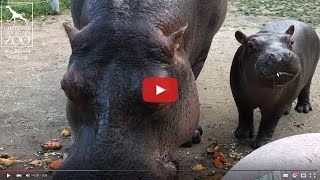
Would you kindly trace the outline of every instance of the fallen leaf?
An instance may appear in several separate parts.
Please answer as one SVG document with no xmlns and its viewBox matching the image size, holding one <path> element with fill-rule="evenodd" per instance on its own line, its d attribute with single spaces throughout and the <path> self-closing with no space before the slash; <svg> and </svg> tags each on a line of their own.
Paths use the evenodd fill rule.
<svg viewBox="0 0 320 180">
<path fill-rule="evenodd" d="M 221 161 L 219 157 L 213 161 L 213 165 L 214 164 L 216 168 L 224 168 L 223 162 Z"/>
<path fill-rule="evenodd" d="M 196 165 L 192 168 L 194 171 L 198 171 L 205 170 L 205 168 L 202 164 L 198 164 Z"/>
<path fill-rule="evenodd" d="M 61 137 L 66 137 L 71 135 L 71 130 L 66 128 L 62 130 L 64 131 L 61 132 Z"/>
<path fill-rule="evenodd" d="M 20 158 L 16 157 L 10 157 L 7 159 L 12 160 L 18 160 Z"/>
<path fill-rule="evenodd" d="M 35 166 L 41 166 L 42 164 L 41 160 L 36 160 L 38 159 L 34 160 L 28 164 Z"/>
<path fill-rule="evenodd" d="M 9 166 L 13 164 L 20 163 L 24 161 L 14 159 L 12 160 L 4 158 L 0 158 L 0 165 Z"/>
<path fill-rule="evenodd" d="M 215 159 L 219 158 L 221 162 L 226 163 L 227 161 L 227 160 L 224 154 L 220 152 L 215 152 L 213 158 L 214 156 L 214 160 Z"/>
<path fill-rule="evenodd" d="M 61 148 L 61 143 L 60 143 L 56 141 L 46 141 L 45 143 L 41 144 L 41 147 L 45 150 L 57 150 Z"/>
<path fill-rule="evenodd" d="M 59 169 L 61 166 L 63 162 L 63 160 L 61 159 L 57 159 L 59 160 L 53 161 L 53 162 L 49 164 L 49 167 L 52 169 Z"/>
<path fill-rule="evenodd" d="M 52 159 L 48 158 L 46 158 L 42 161 L 48 165 L 52 163 Z"/>
</svg>

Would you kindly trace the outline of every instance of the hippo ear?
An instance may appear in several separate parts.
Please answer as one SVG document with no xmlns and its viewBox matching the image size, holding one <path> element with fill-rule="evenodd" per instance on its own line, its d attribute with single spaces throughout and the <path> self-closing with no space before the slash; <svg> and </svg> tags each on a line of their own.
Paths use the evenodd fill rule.
<svg viewBox="0 0 320 180">
<path fill-rule="evenodd" d="M 188 26 L 188 24 L 185 24 L 187 25 L 181 28 L 177 31 L 168 36 L 170 42 L 173 44 L 174 44 L 174 49 L 178 49 L 180 46 L 180 41 L 182 38 L 184 33 Z"/>
<path fill-rule="evenodd" d="M 239 43 L 244 44 L 245 42 L 245 40 L 247 37 L 245 34 L 240 31 L 236 31 L 235 33 L 235 37 Z"/>
<path fill-rule="evenodd" d="M 71 23 L 65 22 L 64 24 L 63 22 L 63 27 L 64 27 L 66 32 L 68 36 L 70 41 L 72 41 L 76 35 L 81 31 L 79 30 L 70 24 Z"/>
<path fill-rule="evenodd" d="M 292 36 L 294 32 L 294 28 L 295 30 L 294 25 L 291 25 L 286 32 L 286 34 L 289 34 L 287 35 Z"/>
</svg>

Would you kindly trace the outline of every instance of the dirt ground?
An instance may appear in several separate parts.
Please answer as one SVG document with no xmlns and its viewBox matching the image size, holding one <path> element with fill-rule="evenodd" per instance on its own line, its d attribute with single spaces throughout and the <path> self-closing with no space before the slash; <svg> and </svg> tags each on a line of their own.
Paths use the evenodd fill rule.
<svg viewBox="0 0 320 180">
<path fill-rule="evenodd" d="M 66 97 L 60 87 L 60 80 L 66 69 L 70 50 L 69 43 L 61 24 L 66 20 L 71 20 L 70 14 L 37 18 L 34 27 L 34 46 L 27 55 L 28 59 L 23 60 L 8 58 L 4 48 L 1 49 L 0 60 L 0 143 L 0 154 L 7 153 L 11 156 L 15 156 L 27 161 L 44 157 L 35 155 L 40 149 L 40 145 L 44 140 L 58 139 L 65 148 L 71 141 L 69 138 L 63 139 L 59 137 L 61 131 L 68 126 L 65 115 L 65 107 Z M 187 149 L 179 148 L 174 156 L 179 165 L 180 173 L 191 179 L 214 172 L 227 172 L 223 169 L 216 169 L 212 163 L 213 157 L 206 154 L 206 147 L 215 142 L 224 144 L 222 151 L 230 162 L 235 163 L 230 156 L 232 150 L 245 155 L 252 151 L 250 145 L 254 139 L 238 140 L 234 138 L 233 133 L 237 125 L 237 110 L 229 86 L 229 72 L 234 54 L 239 45 L 233 35 L 237 29 L 249 34 L 256 32 L 263 25 L 272 18 L 260 17 L 238 16 L 234 14 L 228 14 L 225 23 L 214 39 L 208 58 L 197 82 L 201 105 L 201 117 L 200 122 L 204 131 L 201 143 Z M 294 111 L 282 118 L 277 127 L 273 138 L 274 140 L 284 137 L 304 133 L 319 132 L 320 126 L 320 80 L 319 82 L 320 69 L 318 66 L 311 89 L 311 97 L 314 110 L 308 114 L 299 114 Z M 7 169 L 24 169 L 30 167 L 27 162 L 8 167 Z M 192 171 L 191 167 L 198 163 L 202 164 L 207 169 L 199 172 Z M 260 117 L 259 111 L 255 110 L 255 133 L 257 130 Z M 0 179 L 4 178 L 5 173 L 0 173 Z M 320 35 L 320 26 L 316 30 Z M 41 166 L 35 169 L 43 169 Z"/>
</svg>

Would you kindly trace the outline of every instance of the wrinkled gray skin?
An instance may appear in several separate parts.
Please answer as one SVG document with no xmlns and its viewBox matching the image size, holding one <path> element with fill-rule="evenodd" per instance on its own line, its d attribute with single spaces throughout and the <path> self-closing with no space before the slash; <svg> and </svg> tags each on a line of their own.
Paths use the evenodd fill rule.
<svg viewBox="0 0 320 180">
<path fill-rule="evenodd" d="M 299 112 L 307 113 L 312 110 L 309 97 L 311 80 L 319 59 L 320 44 L 319 39 L 313 28 L 308 25 L 298 21 L 291 20 L 275 21 L 267 25 L 260 32 L 248 37 L 238 30 L 235 35 L 237 40 L 242 44 L 235 54 L 231 69 L 230 78 L 230 83 L 232 91 L 239 113 L 239 124 L 234 136 L 238 138 L 247 138 L 253 136 L 253 109 L 260 108 L 262 116 L 257 136 L 252 148 L 257 148 L 271 141 L 273 133 L 280 118 L 285 114 L 289 114 L 292 102 L 298 97 L 297 106 L 294 108 Z"/>
<path fill-rule="evenodd" d="M 319 179 L 320 163 L 320 133 L 312 133 L 310 134 L 304 134 L 292 136 L 277 140 L 266 145 L 260 148 L 255 150 L 241 160 L 224 176 L 223 180 L 252 180 L 257 179 L 264 176 L 270 175 L 275 177 L 279 174 L 278 178 L 272 178 L 275 179 L 282 179 L 282 174 L 286 173 L 289 174 L 289 178 L 286 179 L 291 179 L 293 173 L 298 171 L 299 175 L 297 179 L 301 179 L 300 178 L 300 173 L 307 173 L 307 178 L 305 179 L 310 179 L 309 176 L 311 172 L 313 180 L 313 173 L 316 173 L 316 179 Z M 263 179 L 272 179 L 270 178 L 260 178 Z"/>
<path fill-rule="evenodd" d="M 70 58 L 68 69 L 61 81 L 61 86 L 68 98 L 67 105 L 67 119 L 74 134 L 74 143 L 67 151 L 61 170 L 112 170 L 104 172 L 100 171 L 83 172 L 59 171 L 54 174 L 55 180 L 72 179 L 173 179 L 176 173 L 176 168 L 171 159 L 171 154 L 183 143 L 189 140 L 196 129 L 199 118 L 199 104 L 195 81 L 203 66 L 213 37 L 223 23 L 226 13 L 227 2 L 223 0 L 207 0 L 203 1 L 193 0 L 158 1 L 143 0 L 139 1 L 119 0 L 100 1 L 96 0 L 71 0 L 71 9 L 75 27 L 64 23 L 72 48 L 72 54 Z M 142 100 L 142 80 L 147 77 L 173 77 L 177 79 L 179 86 L 179 97 L 176 103 L 147 103 Z"/>
</svg>

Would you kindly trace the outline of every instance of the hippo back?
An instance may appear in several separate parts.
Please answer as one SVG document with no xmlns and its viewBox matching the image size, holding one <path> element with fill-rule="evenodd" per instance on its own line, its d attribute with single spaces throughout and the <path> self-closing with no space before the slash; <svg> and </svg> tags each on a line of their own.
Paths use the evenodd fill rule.
<svg viewBox="0 0 320 180">
<path fill-rule="evenodd" d="M 186 56 L 185 58 L 189 61 L 195 76 L 197 78 L 203 66 L 194 70 L 193 67 L 200 63 L 205 61 L 214 35 L 216 34 L 221 27 L 225 19 L 227 10 L 227 0 L 205 0 L 201 1 L 195 0 L 184 1 L 186 0 L 165 1 L 145 0 L 141 1 L 131 0 L 126 1 L 118 0 L 103 1 L 95 0 L 70 0 L 71 4 L 71 11 L 75 27 L 81 29 L 90 23 L 101 23 L 101 16 L 103 20 L 111 23 L 116 23 L 116 26 L 120 27 L 122 23 L 141 25 L 145 27 L 141 29 L 146 33 L 152 28 L 160 29 L 165 35 L 169 35 L 184 26 L 188 27 L 184 33 L 183 40 L 184 49 Z M 132 26 L 135 30 L 137 28 Z"/>
</svg>

